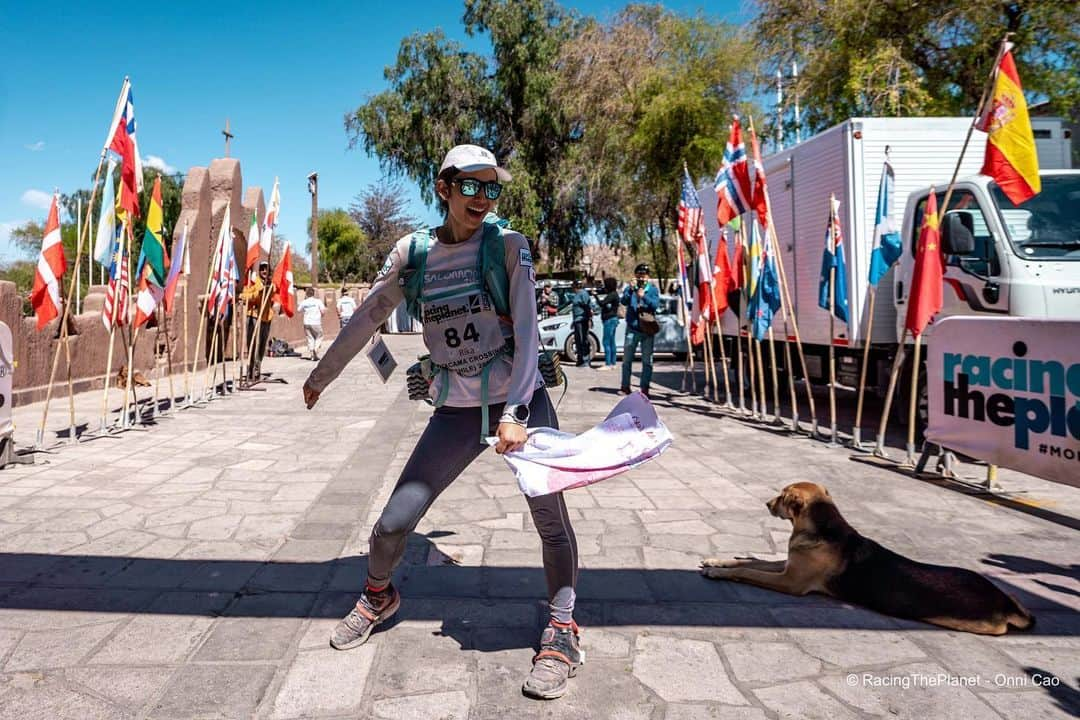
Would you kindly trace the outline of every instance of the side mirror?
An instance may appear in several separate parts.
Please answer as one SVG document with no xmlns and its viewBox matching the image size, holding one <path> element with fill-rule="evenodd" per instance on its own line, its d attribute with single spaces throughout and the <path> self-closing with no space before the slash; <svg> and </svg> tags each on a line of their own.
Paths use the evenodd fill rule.
<svg viewBox="0 0 1080 720">
<path fill-rule="evenodd" d="M 974 225 L 971 213 L 966 211 L 951 211 L 945 214 L 942 232 L 942 246 L 945 254 L 963 256 L 970 255 L 975 251 L 974 234 L 973 229 Z"/>
</svg>

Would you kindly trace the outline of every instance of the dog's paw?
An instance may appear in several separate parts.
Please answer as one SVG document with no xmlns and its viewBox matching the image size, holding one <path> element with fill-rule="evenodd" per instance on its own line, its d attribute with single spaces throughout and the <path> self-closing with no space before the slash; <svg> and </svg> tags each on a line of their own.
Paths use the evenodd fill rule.
<svg viewBox="0 0 1080 720">
<path fill-rule="evenodd" d="M 730 572 L 730 568 L 715 566 L 702 566 L 700 572 L 703 576 L 712 579 L 728 579 Z"/>
<path fill-rule="evenodd" d="M 707 558 L 702 560 L 701 565 L 702 568 L 728 568 L 737 567 L 747 562 L 748 558 L 731 558 L 727 559 L 717 558 Z"/>
</svg>

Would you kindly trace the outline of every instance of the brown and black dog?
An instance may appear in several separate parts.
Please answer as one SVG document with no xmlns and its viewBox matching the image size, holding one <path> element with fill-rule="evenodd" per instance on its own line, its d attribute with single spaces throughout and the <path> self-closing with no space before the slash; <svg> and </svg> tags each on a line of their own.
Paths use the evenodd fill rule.
<svg viewBox="0 0 1080 720">
<path fill-rule="evenodd" d="M 793 522 L 786 561 L 708 558 L 702 561 L 701 573 L 709 578 L 739 581 L 794 595 L 818 592 L 889 615 L 930 623 L 957 630 L 981 634 L 1002 635 L 1012 626 L 1024 630 L 1034 626 L 1034 617 L 1014 599 L 983 576 L 968 569 L 919 563 L 900 555 L 863 536 L 844 520 L 825 487 L 802 481 L 788 486 L 766 505 L 773 515 Z"/>
</svg>

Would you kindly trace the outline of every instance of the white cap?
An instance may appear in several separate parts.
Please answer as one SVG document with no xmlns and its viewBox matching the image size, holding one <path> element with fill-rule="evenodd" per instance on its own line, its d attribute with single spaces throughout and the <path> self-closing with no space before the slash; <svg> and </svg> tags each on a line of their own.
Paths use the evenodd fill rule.
<svg viewBox="0 0 1080 720">
<path fill-rule="evenodd" d="M 440 174 L 448 168 L 452 167 L 464 172 L 471 172 L 486 169 L 494 169 L 498 180 L 503 183 L 512 181 L 512 175 L 506 170 L 498 166 L 495 156 L 492 152 L 480 146 L 470 144 L 456 145 L 446 154 L 440 168 Z"/>
</svg>

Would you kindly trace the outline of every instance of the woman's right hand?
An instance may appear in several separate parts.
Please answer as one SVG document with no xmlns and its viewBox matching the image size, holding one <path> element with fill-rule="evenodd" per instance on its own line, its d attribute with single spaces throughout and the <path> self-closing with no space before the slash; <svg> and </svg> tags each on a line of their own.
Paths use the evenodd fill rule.
<svg viewBox="0 0 1080 720">
<path fill-rule="evenodd" d="M 303 396 L 307 409 L 312 409 L 317 402 L 321 394 L 321 391 L 315 389 L 306 381 L 303 387 Z"/>
</svg>

